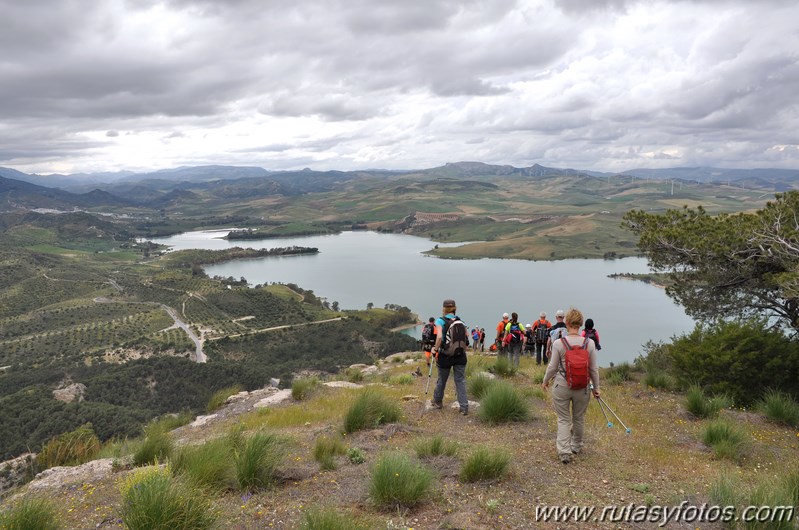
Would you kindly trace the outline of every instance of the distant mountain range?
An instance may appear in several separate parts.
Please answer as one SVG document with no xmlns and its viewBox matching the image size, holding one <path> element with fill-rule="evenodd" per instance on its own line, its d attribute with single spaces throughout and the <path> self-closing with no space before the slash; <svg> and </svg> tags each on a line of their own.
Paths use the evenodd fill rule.
<svg viewBox="0 0 799 530">
<path fill-rule="evenodd" d="M 0 168 L 0 210 L 42 208 L 65 209 L 92 207 L 136 207 L 161 208 L 197 199 L 197 193 L 206 192 L 218 198 L 233 200 L 272 195 L 288 196 L 333 190 L 346 182 L 367 178 L 379 180 L 402 177 L 463 179 L 566 176 L 604 178 L 623 177 L 648 179 L 695 181 L 705 184 L 715 183 L 776 192 L 799 188 L 799 171 L 768 168 L 758 169 L 684 168 L 655 169 L 639 168 L 617 173 L 546 167 L 537 164 L 522 168 L 506 165 L 495 165 L 464 161 L 427 169 L 402 171 L 376 170 L 350 171 L 316 171 L 308 169 L 289 171 L 269 171 L 259 167 L 213 165 L 184 167 L 144 173 L 122 172 L 61 175 L 31 175 L 9 168 Z"/>
</svg>

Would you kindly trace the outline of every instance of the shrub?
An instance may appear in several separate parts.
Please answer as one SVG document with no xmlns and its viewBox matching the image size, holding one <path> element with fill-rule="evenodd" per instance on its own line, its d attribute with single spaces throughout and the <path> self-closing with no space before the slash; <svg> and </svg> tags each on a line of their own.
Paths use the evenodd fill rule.
<svg viewBox="0 0 799 530">
<path fill-rule="evenodd" d="M 242 391 L 243 387 L 240 385 L 233 385 L 221 389 L 215 392 L 212 395 L 206 407 L 207 412 L 212 412 L 221 408 L 229 397 Z"/>
<path fill-rule="evenodd" d="M 799 427 L 799 403 L 786 393 L 775 390 L 768 390 L 757 404 L 757 408 L 767 416 L 772 421 L 786 425 Z"/>
<path fill-rule="evenodd" d="M 301 401 L 307 398 L 314 390 L 318 388 L 320 384 L 319 379 L 315 377 L 307 378 L 294 380 L 291 387 L 292 398 L 298 401 Z"/>
<path fill-rule="evenodd" d="M 458 443 L 451 440 L 445 440 L 442 435 L 438 434 L 431 438 L 419 439 L 415 441 L 413 445 L 416 453 L 419 458 L 439 456 L 456 456 L 458 449 Z"/>
<path fill-rule="evenodd" d="M 727 420 L 721 419 L 716 419 L 709 422 L 702 431 L 702 440 L 707 446 L 712 448 L 716 457 L 739 461 L 744 451 L 746 435 L 741 428 Z"/>
<path fill-rule="evenodd" d="M 195 485 L 217 489 L 226 489 L 235 485 L 235 479 L 231 463 L 231 448 L 227 439 L 214 439 L 197 446 L 186 446 L 179 449 L 171 463 L 174 472 L 183 475 Z"/>
<path fill-rule="evenodd" d="M 769 388 L 793 395 L 799 395 L 799 380 L 796 376 L 799 371 L 799 342 L 793 341 L 778 330 L 766 329 L 766 322 L 748 321 L 743 323 L 722 322 L 712 326 L 696 326 L 693 332 L 674 340 L 671 352 L 674 374 L 682 385 L 687 386 L 687 382 L 695 382 L 712 393 L 730 395 L 736 403 L 750 405 Z"/>
<path fill-rule="evenodd" d="M 644 385 L 663 390 L 669 390 L 672 386 L 671 378 L 664 372 L 655 369 L 646 373 L 643 379 Z"/>
<path fill-rule="evenodd" d="M 365 462 L 365 456 L 362 450 L 358 448 L 353 447 L 347 450 L 347 457 L 351 463 L 356 464 L 361 464 Z"/>
<path fill-rule="evenodd" d="M 370 487 L 370 497 L 377 506 L 386 509 L 393 509 L 410 508 L 418 504 L 427 496 L 432 484 L 432 473 L 427 469 L 418 463 L 411 461 L 407 455 L 392 452 L 382 455 L 372 469 Z"/>
<path fill-rule="evenodd" d="M 26 497 L 9 508 L 4 512 L 0 512 L 0 528 L 7 530 L 56 530 L 61 527 L 56 517 L 55 512 L 50 502 L 43 499 L 32 497 Z"/>
<path fill-rule="evenodd" d="M 346 451 L 343 441 L 337 437 L 332 437 L 322 436 L 316 439 L 313 453 L 313 457 L 320 465 L 322 469 L 328 470 L 332 470 L 336 468 L 335 459 L 336 456 L 344 454 Z"/>
<path fill-rule="evenodd" d="M 604 370 L 603 376 L 604 382 L 608 385 L 619 385 L 626 381 L 629 381 L 631 378 L 630 374 L 632 370 L 632 367 L 627 361 L 618 365 L 610 367 Z"/>
<path fill-rule="evenodd" d="M 283 459 L 285 452 L 283 445 L 275 434 L 263 432 L 258 432 L 245 440 L 239 449 L 235 450 L 234 457 L 234 462 L 236 477 L 239 487 L 243 490 L 250 490 L 267 487 L 274 483 L 276 469 Z"/>
<path fill-rule="evenodd" d="M 460 475 L 460 479 L 465 482 L 474 482 L 484 480 L 493 480 L 504 476 L 508 471 L 511 459 L 510 454 L 503 450 L 493 450 L 483 446 L 479 446 L 464 462 L 461 468 Z"/>
<path fill-rule="evenodd" d="M 492 372 L 497 375 L 504 378 L 508 378 L 514 376 L 517 372 L 517 368 L 513 366 L 511 362 L 507 358 L 503 356 L 498 356 L 492 368 Z"/>
<path fill-rule="evenodd" d="M 212 511 L 210 501 L 200 492 L 180 481 L 172 478 L 169 466 L 164 468 L 152 467 L 145 468 L 131 474 L 122 484 L 122 502 L 121 517 L 125 527 L 131 530 L 172 530 L 177 528 L 206 529 L 214 527 L 217 517 Z"/>
<path fill-rule="evenodd" d="M 639 355 L 633 362 L 635 370 L 646 372 L 668 372 L 672 370 L 671 344 L 660 342 L 654 342 L 650 340 L 643 345 L 644 354 Z"/>
<path fill-rule="evenodd" d="M 468 393 L 478 401 L 482 399 L 488 389 L 495 381 L 490 375 L 484 372 L 481 372 L 468 379 Z"/>
<path fill-rule="evenodd" d="M 513 385 L 505 382 L 495 382 L 488 390 L 483 398 L 479 412 L 479 417 L 484 421 L 490 424 L 527 421 L 530 417 L 530 411 L 527 403 Z"/>
<path fill-rule="evenodd" d="M 402 414 L 400 406 L 384 395 L 373 389 L 369 388 L 359 394 L 347 412 L 344 419 L 344 429 L 346 433 L 350 433 L 367 428 L 378 427 L 380 424 L 398 422 Z"/>
<path fill-rule="evenodd" d="M 354 383 L 359 383 L 364 380 L 364 376 L 360 369 L 350 367 L 345 370 L 344 375 L 347 381 Z"/>
<path fill-rule="evenodd" d="M 715 396 L 709 399 L 705 396 L 704 392 L 699 386 L 694 384 L 689 387 L 686 396 L 686 408 L 690 413 L 699 418 L 712 418 L 716 417 L 721 409 L 728 408 L 732 405 L 732 401 L 728 396 L 724 395 Z"/>
<path fill-rule="evenodd" d="M 37 461 L 42 469 L 58 466 L 70 466 L 84 463 L 94 458 L 101 448 L 101 444 L 92 427 L 90 422 L 72 431 L 56 436 L 44 445 L 37 457 Z"/>
<path fill-rule="evenodd" d="M 366 527 L 353 521 L 351 517 L 340 514 L 333 508 L 312 507 L 303 511 L 301 523 L 298 530 L 361 530 Z"/>
</svg>

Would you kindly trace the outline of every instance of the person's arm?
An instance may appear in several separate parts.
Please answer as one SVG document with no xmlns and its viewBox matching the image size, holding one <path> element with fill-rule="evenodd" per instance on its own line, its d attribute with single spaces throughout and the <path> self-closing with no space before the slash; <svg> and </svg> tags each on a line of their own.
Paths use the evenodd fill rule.
<svg viewBox="0 0 799 530">
<path fill-rule="evenodd" d="M 519 323 L 522 334 L 522 345 L 525 346 L 527 342 L 527 338 L 526 331 L 527 331 L 524 325 Z"/>
<path fill-rule="evenodd" d="M 560 365 L 560 350 L 557 346 L 553 346 L 546 372 L 543 380 L 542 385 L 545 389 L 547 389 L 551 380 L 556 376 L 558 369 Z"/>
<path fill-rule="evenodd" d="M 438 354 L 440 346 L 442 342 L 443 334 L 442 326 L 436 321 L 435 326 L 435 336 L 436 336 L 434 348 L 436 354 Z"/>
</svg>

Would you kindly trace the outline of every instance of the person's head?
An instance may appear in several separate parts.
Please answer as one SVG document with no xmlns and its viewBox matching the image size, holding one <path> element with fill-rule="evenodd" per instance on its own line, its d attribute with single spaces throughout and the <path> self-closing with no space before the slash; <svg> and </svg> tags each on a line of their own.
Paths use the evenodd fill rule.
<svg viewBox="0 0 799 530">
<path fill-rule="evenodd" d="M 546 313 L 542 311 L 539 316 L 541 320 L 545 320 L 546 318 Z"/>
<path fill-rule="evenodd" d="M 518 316 L 516 312 L 512 312 L 511 317 L 511 321 L 515 323 L 518 321 Z"/>
<path fill-rule="evenodd" d="M 532 324 L 529 323 L 525 326 L 528 328 L 532 328 Z"/>
<path fill-rule="evenodd" d="M 481 327 L 480 330 L 482 332 L 486 331 L 485 330 L 485 329 Z"/>
<path fill-rule="evenodd" d="M 454 314 L 456 311 L 456 302 L 452 299 L 444 299 L 442 306 L 442 310 L 444 315 L 449 314 Z"/>
<path fill-rule="evenodd" d="M 435 318 L 434 317 L 430 317 L 429 319 L 429 323 L 433 323 L 435 322 Z"/>
<path fill-rule="evenodd" d="M 583 322 L 583 315 L 578 309 L 574 308 L 570 308 L 563 318 L 568 329 L 578 329 L 582 326 Z"/>
<path fill-rule="evenodd" d="M 592 319 L 590 318 L 589 318 L 585 320 L 585 326 L 584 326 L 586 330 L 592 330 L 594 327 L 594 323 Z"/>
<path fill-rule="evenodd" d="M 557 320 L 559 321 L 563 321 L 565 316 L 564 311 L 559 309 L 560 310 L 557 310 L 555 315 Z"/>
<path fill-rule="evenodd" d="M 503 313 L 502 318 L 502 319 L 506 321 L 509 320 L 509 316 L 508 313 Z"/>
</svg>

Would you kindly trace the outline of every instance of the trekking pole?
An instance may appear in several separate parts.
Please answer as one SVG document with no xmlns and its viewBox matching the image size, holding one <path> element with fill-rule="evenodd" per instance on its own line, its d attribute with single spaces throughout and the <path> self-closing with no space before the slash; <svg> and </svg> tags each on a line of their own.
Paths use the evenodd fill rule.
<svg viewBox="0 0 799 530">
<path fill-rule="evenodd" d="M 631 434 L 631 429 L 627 427 L 621 419 L 605 401 L 600 397 L 599 398 L 598 398 L 602 404 L 603 404 L 620 423 L 625 429 L 627 434 Z"/>
<path fill-rule="evenodd" d="M 602 413 L 607 423 L 607 428 L 612 428 L 613 424 L 609 419 L 606 412 L 601 400 L 598 396 L 596 399 Z M 590 386 L 590 390 L 593 391 L 593 383 L 591 383 Z"/>
<path fill-rule="evenodd" d="M 426 396 L 428 393 L 429 387 L 431 379 L 433 368 L 433 364 L 434 358 L 431 350 L 430 364 L 429 369 L 428 380 L 426 385 L 425 394 Z"/>
</svg>

